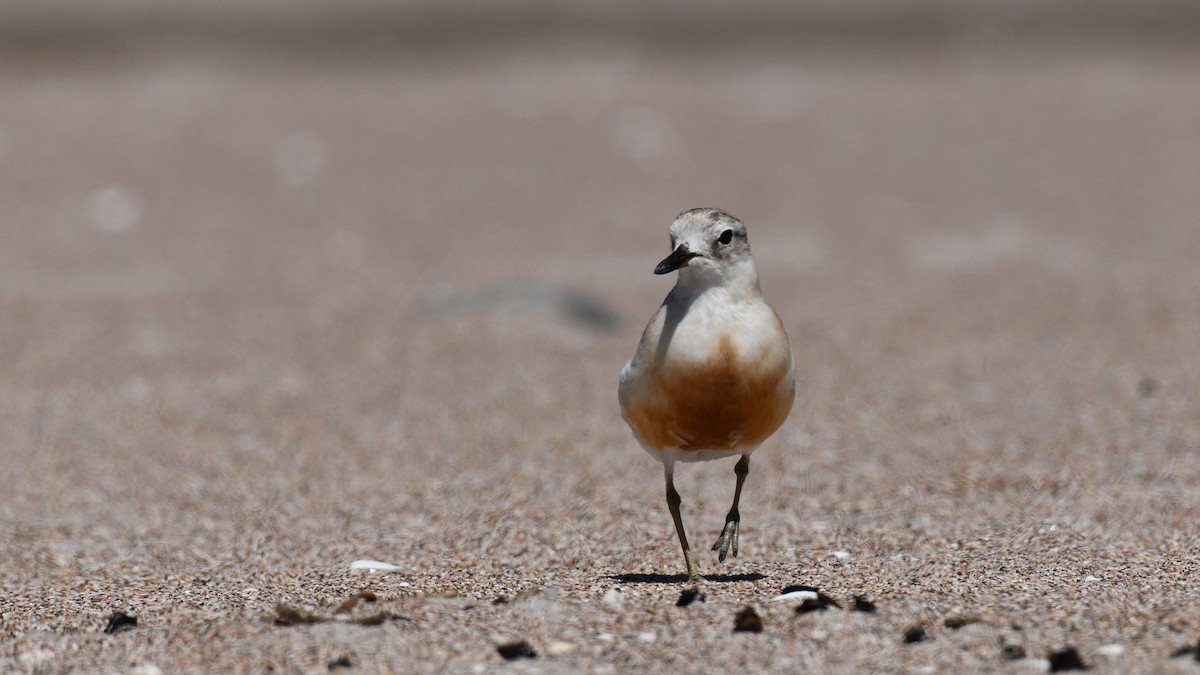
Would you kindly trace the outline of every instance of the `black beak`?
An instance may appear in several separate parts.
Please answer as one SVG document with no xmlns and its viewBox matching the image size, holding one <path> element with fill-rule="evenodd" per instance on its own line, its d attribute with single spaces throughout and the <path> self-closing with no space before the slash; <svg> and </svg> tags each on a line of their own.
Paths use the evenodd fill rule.
<svg viewBox="0 0 1200 675">
<path fill-rule="evenodd" d="M 701 254 L 690 252 L 685 244 L 680 244 L 673 252 L 656 266 L 654 273 L 659 275 L 671 272 L 683 267 L 687 266 L 689 260 Z"/>
</svg>

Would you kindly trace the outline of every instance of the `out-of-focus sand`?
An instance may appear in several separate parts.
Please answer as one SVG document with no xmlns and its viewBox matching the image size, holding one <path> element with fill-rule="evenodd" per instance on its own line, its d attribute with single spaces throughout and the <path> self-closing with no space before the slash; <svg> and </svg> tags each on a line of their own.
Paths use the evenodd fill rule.
<svg viewBox="0 0 1200 675">
<path fill-rule="evenodd" d="M 1175 37 L 967 32 L 873 40 L 852 30 L 813 43 L 708 32 L 697 42 L 633 32 L 625 42 L 544 32 L 527 43 L 513 30 L 487 42 L 307 50 L 285 41 L 260 54 L 252 41 L 137 41 L 130 50 L 39 47 L 0 66 L 0 670 L 321 671 L 341 657 L 366 671 L 490 671 L 505 667 L 495 645 L 525 638 L 541 656 L 509 667 L 531 671 L 985 670 L 1009 668 L 1003 647 L 1019 646 L 1034 660 L 1065 644 L 1114 673 L 1190 667 L 1169 655 L 1200 635 L 1200 42 Z M 720 566 L 705 545 L 717 535 L 733 488 L 732 461 L 680 467 L 685 519 L 710 581 L 707 602 L 676 609 L 682 563 L 662 494 L 661 468 L 635 445 L 616 407 L 616 376 L 672 280 L 651 275 L 675 213 L 702 204 L 727 208 L 747 221 L 767 296 L 787 324 L 799 370 L 798 402 L 787 426 L 756 454 L 743 500 L 742 556 Z M 382 599 L 351 614 L 394 613 L 383 625 L 274 626 L 277 602 L 325 614 L 362 589 Z M 878 602 L 875 615 L 834 609 L 800 616 L 770 598 L 790 583 L 815 585 L 844 603 L 862 593 Z M 763 634 L 731 634 L 734 613 L 750 604 L 765 617 Z M 360 557 L 396 563 L 403 571 L 381 576 L 347 570 Z M 136 630 L 105 636 L 101 628 L 116 609 L 138 616 Z M 931 639 L 903 645 L 904 629 L 922 622 Z M 955 630 L 944 620 L 969 615 L 981 621 Z"/>
</svg>

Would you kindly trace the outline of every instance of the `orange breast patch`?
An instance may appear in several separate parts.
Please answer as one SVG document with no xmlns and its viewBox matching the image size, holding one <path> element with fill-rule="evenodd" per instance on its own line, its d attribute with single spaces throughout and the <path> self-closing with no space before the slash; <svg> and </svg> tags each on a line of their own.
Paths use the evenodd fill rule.
<svg viewBox="0 0 1200 675">
<path fill-rule="evenodd" d="M 631 426 L 645 445 L 657 450 L 673 447 L 686 451 L 709 450 L 731 450 L 761 444 L 782 425 L 790 411 L 794 396 L 794 383 L 790 367 L 790 357 L 786 350 L 769 350 L 744 360 L 728 336 L 721 336 L 718 347 L 706 361 L 700 363 L 678 364 L 663 363 L 649 364 L 642 381 L 626 402 L 625 413 Z"/>
</svg>

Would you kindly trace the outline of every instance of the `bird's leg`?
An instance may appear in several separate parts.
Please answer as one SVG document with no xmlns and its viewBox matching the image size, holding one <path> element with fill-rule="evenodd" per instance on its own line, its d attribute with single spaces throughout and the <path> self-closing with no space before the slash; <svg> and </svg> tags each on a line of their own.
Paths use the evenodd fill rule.
<svg viewBox="0 0 1200 675">
<path fill-rule="evenodd" d="M 666 490 L 666 497 L 668 505 L 682 549 L 687 567 L 688 581 L 692 583 L 701 583 L 702 578 L 689 546 L 680 512 L 681 499 L 673 484 L 673 469 L 669 464 L 665 470 Z"/>
<path fill-rule="evenodd" d="M 723 562 L 732 547 L 732 555 L 737 558 L 740 517 L 739 503 L 744 481 L 749 471 L 749 456 L 744 454 L 734 467 L 736 478 L 735 492 L 732 506 L 727 515 L 724 529 L 711 549 L 718 552 L 718 559 Z"/>
</svg>

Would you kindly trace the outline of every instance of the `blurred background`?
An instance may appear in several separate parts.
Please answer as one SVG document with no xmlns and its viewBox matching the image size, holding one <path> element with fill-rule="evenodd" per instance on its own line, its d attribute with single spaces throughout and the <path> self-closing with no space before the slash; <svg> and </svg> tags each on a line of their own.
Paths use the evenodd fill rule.
<svg viewBox="0 0 1200 675">
<path fill-rule="evenodd" d="M 0 59 L 4 89 L 0 112 L 4 289 L 37 295 L 71 282 L 97 292 L 172 287 L 190 292 L 264 283 L 314 297 L 377 285 L 397 292 L 515 277 L 580 281 L 653 243 L 656 253 L 671 215 L 696 204 L 719 204 L 777 239 L 768 252 L 806 269 L 849 247 L 913 248 L 910 263 L 972 256 L 950 241 L 892 240 L 893 232 L 974 232 L 987 243 L 985 255 L 1003 255 L 1033 233 L 1126 229 L 1175 252 L 1174 228 L 1193 226 L 1200 151 L 1195 98 L 1200 8 L 1183 0 L 1104 2 L 887 1 L 722 3 L 393 2 L 110 2 L 9 1 L 0 8 Z M 530 258 L 556 245 L 576 253 L 528 266 Z"/>
<path fill-rule="evenodd" d="M 1185 0 L 1130 2 L 888 2 L 580 2 L 202 2 L 9 0 L 0 7 L 0 286 L 8 319 L 1 329 L 9 379 L 51 368 L 80 377 L 114 363 L 96 359 L 113 329 L 130 340 L 117 359 L 134 370 L 189 354 L 214 302 L 230 311 L 271 301 L 303 303 L 314 331 L 344 331 L 342 314 L 440 304 L 442 293 L 471 304 L 482 287 L 524 295 L 567 286 L 607 297 L 609 306 L 652 281 L 641 274 L 663 248 L 665 226 L 678 211 L 702 204 L 724 207 L 749 222 L 773 284 L 834 303 L 883 303 L 901 280 L 932 270 L 987 271 L 1000 262 L 1031 258 L 1066 278 L 1087 267 L 1119 280 L 1132 253 L 1193 261 L 1200 168 L 1200 6 Z M 146 320 L 124 302 L 161 303 L 157 318 Z M 49 308 L 70 300 L 82 311 L 68 317 Z"/>
<path fill-rule="evenodd" d="M 8 0 L 0 8 L 0 431 L 6 467 L 4 516 L 26 524 L 110 522 L 88 550 L 106 560 L 134 549 L 189 560 L 215 554 L 202 537 L 193 549 L 164 534 L 208 511 L 215 532 L 257 527 L 279 510 L 320 523 L 263 537 L 287 557 L 286 539 L 329 532 L 339 561 L 370 532 L 390 551 L 409 551 L 425 520 L 347 525 L 350 512 L 374 504 L 390 515 L 461 506 L 454 494 L 495 492 L 498 510 L 521 480 L 586 496 L 617 465 L 626 477 L 602 503 L 631 503 L 650 531 L 664 536 L 657 468 L 635 448 L 615 405 L 616 376 L 670 282 L 649 273 L 667 250 L 666 225 L 684 208 L 717 205 L 747 221 L 767 296 L 785 319 L 801 368 L 800 403 L 775 452 L 762 490 L 780 518 L 813 517 L 848 491 L 845 462 L 887 498 L 927 481 L 986 480 L 998 455 L 1042 484 L 1108 442 L 1116 468 L 1140 461 L 1167 476 L 1188 462 L 1197 431 L 1189 425 L 1200 323 L 1200 4 L 1184 0 L 1107 1 L 593 2 L 288 1 Z M 1136 443 L 1121 434 L 1154 394 L 1158 459 L 1126 452 Z M 728 497 L 727 466 L 697 502 L 718 512 Z M 828 486 L 827 501 L 802 502 L 790 480 Z M 535 491 L 543 506 L 569 499 Z"/>
</svg>

